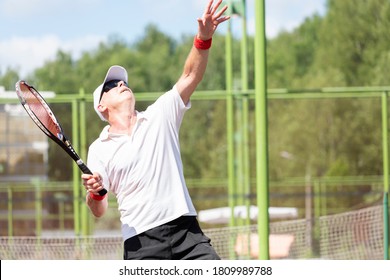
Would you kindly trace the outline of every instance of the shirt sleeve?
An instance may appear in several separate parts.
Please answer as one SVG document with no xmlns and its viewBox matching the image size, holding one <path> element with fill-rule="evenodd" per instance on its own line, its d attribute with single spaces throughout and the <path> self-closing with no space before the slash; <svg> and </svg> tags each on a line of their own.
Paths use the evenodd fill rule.
<svg viewBox="0 0 390 280">
<path fill-rule="evenodd" d="M 183 101 L 177 89 L 176 84 L 172 89 L 161 96 L 157 99 L 154 105 L 162 110 L 163 110 L 163 116 L 168 119 L 168 121 L 175 125 L 176 128 L 179 129 L 183 119 L 184 113 L 191 108 L 191 100 L 186 105 Z"/>
</svg>

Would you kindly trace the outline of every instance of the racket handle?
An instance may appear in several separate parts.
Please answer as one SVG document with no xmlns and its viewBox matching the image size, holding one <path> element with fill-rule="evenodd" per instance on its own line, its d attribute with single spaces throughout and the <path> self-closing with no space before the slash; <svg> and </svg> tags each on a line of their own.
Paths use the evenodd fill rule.
<svg viewBox="0 0 390 280">
<path fill-rule="evenodd" d="M 108 191 L 104 188 L 102 189 L 98 192 L 100 196 L 104 196 L 107 192 Z"/>
<path fill-rule="evenodd" d="M 77 162 L 78 166 L 80 169 L 84 174 L 88 174 L 93 175 L 93 174 L 89 168 L 88 168 L 81 160 Z M 103 189 L 98 192 L 100 196 L 104 196 L 107 192 L 107 190 L 103 188 Z"/>
<path fill-rule="evenodd" d="M 93 175 L 93 174 L 89 168 L 81 161 L 79 161 L 77 162 L 78 166 L 83 173 L 84 174 L 88 174 Z"/>
</svg>

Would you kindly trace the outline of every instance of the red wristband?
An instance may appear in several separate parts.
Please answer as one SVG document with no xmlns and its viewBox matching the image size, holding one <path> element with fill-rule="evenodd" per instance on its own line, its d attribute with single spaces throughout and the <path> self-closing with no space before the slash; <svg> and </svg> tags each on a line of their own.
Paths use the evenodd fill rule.
<svg viewBox="0 0 390 280">
<path fill-rule="evenodd" d="M 206 50 L 210 48 L 212 43 L 212 38 L 209 39 L 204 41 L 204 40 L 199 39 L 197 36 L 195 36 L 194 41 L 194 46 L 198 49 Z"/>
<path fill-rule="evenodd" d="M 104 196 L 98 195 L 96 195 L 92 193 L 89 193 L 89 196 L 94 200 L 100 201 L 104 199 L 107 194 L 103 195 Z"/>
</svg>

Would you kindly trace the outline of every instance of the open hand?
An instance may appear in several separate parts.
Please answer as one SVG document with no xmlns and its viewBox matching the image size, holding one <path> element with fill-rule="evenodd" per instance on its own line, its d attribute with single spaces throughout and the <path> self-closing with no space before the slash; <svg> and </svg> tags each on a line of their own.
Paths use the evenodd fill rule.
<svg viewBox="0 0 390 280">
<path fill-rule="evenodd" d="M 211 39 L 219 24 L 231 18 L 229 16 L 223 16 L 223 13 L 227 10 L 228 6 L 224 6 L 221 10 L 217 12 L 217 10 L 221 4 L 223 0 L 218 0 L 214 5 L 214 0 L 210 0 L 207 5 L 205 9 L 204 13 L 202 17 L 197 19 L 199 27 L 198 28 L 198 38 L 202 40 L 206 40 Z"/>
</svg>

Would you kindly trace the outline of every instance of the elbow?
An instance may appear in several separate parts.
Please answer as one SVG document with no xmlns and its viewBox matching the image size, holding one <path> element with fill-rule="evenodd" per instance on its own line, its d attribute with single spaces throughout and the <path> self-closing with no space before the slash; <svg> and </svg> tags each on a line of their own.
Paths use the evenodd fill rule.
<svg viewBox="0 0 390 280">
<path fill-rule="evenodd" d="M 103 216 L 104 215 L 104 211 L 100 211 L 98 212 L 93 212 L 91 213 L 95 216 L 93 217 L 99 218 Z"/>
</svg>

